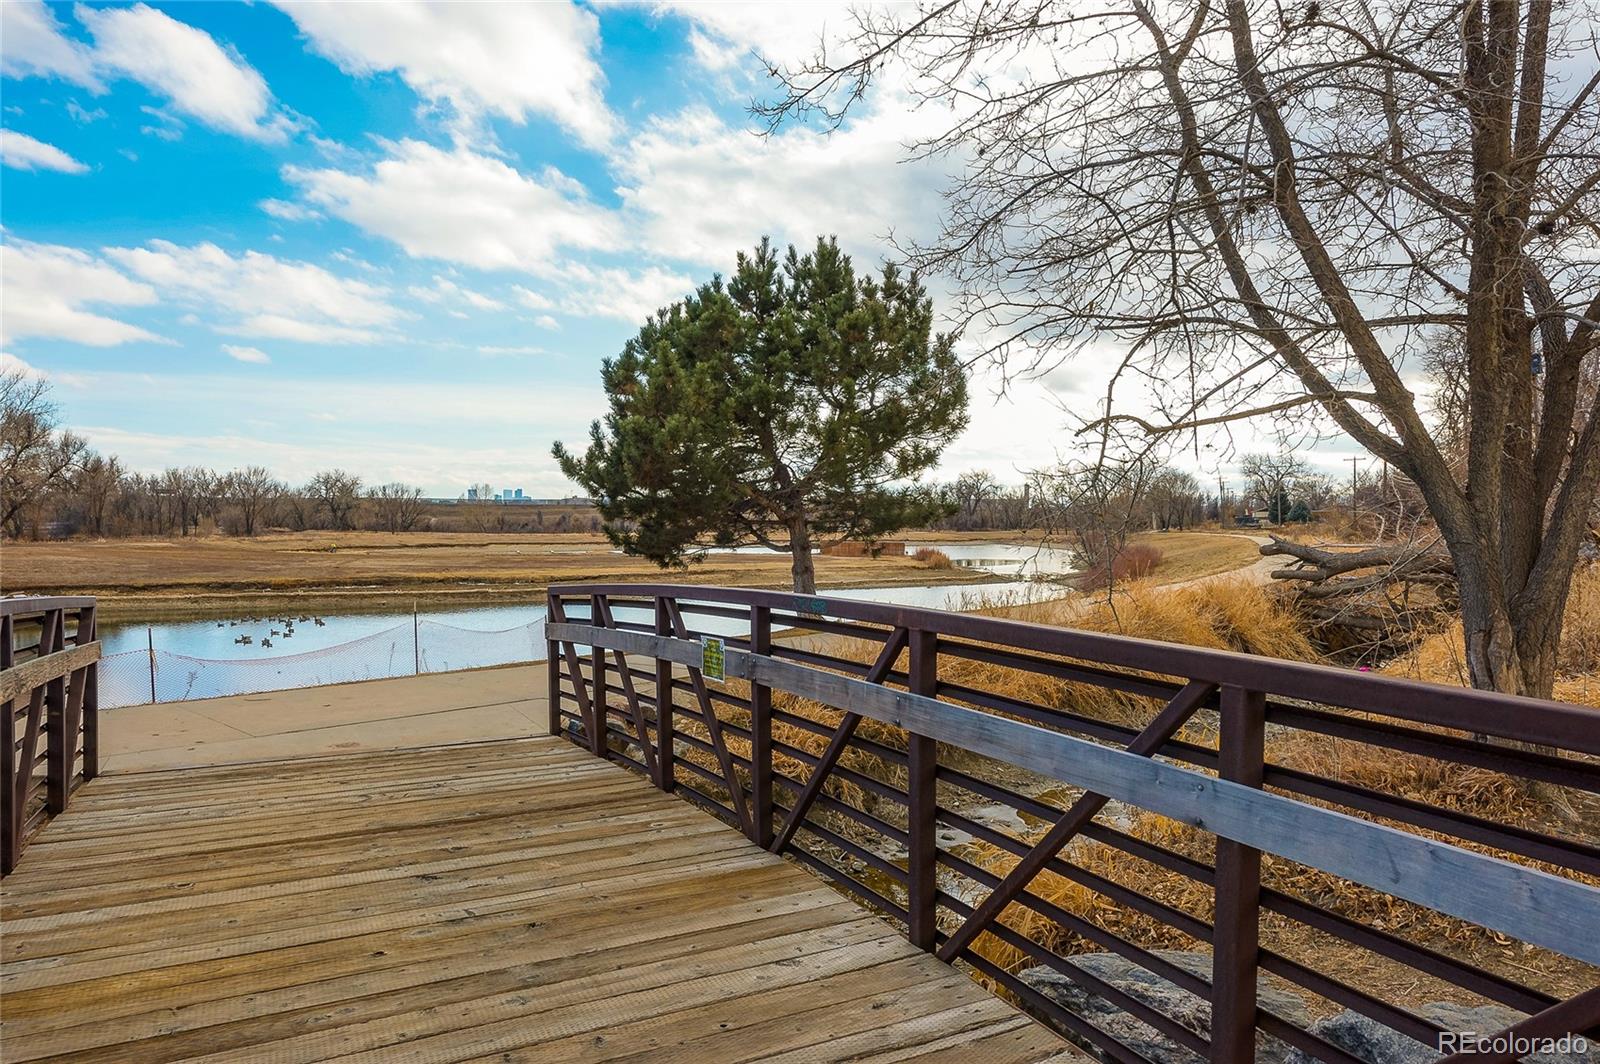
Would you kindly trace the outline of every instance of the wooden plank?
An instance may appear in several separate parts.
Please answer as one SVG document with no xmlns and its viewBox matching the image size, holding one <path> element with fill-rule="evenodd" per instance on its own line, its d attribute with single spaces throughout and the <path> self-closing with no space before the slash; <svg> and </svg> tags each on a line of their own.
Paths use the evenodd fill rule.
<svg viewBox="0 0 1600 1064">
<path fill-rule="evenodd" d="M 756 657 L 731 648 L 726 653 L 728 674 L 840 707 L 1144 808 L 1265 852 L 1273 853 L 1591 964 L 1600 964 L 1600 939 L 1570 935 L 1571 926 L 1600 926 L 1600 888 L 1334 811 L 1013 720 L 773 658 Z M 630 652 L 685 660 L 695 644 L 624 631 L 594 634 Z"/>
<path fill-rule="evenodd" d="M 804 872 L 687 805 L 561 740 L 540 738 L 481 748 L 481 763 L 454 754 L 428 774 L 427 752 L 242 769 L 244 783 L 219 770 L 183 793 L 181 775 L 140 774 L 129 802 L 119 802 L 116 775 L 85 788 L 95 806 L 76 828 L 77 803 L 56 823 L 71 840 L 38 847 L 53 859 L 25 865 L 0 893 L 6 915 L 5 1032 L 8 1061 L 66 1057 L 83 1061 L 203 1060 L 456 1059 L 506 1052 L 510 1059 L 588 1059 L 648 1052 L 667 1044 L 700 1045 L 707 1059 L 766 1056 L 820 1041 L 796 1015 L 855 1036 L 893 1021 L 920 1020 L 928 1037 L 950 1030 L 925 1018 L 960 1013 L 976 1039 L 1029 1031 L 1040 1059 L 1060 1049 L 1060 1040 L 905 942 L 896 931 Z M 187 817 L 184 799 L 207 816 Z"/>
<path fill-rule="evenodd" d="M 0 702 L 13 701 L 27 696 L 35 689 L 99 660 L 101 652 L 101 643 L 93 643 L 55 651 L 0 671 Z"/>
</svg>

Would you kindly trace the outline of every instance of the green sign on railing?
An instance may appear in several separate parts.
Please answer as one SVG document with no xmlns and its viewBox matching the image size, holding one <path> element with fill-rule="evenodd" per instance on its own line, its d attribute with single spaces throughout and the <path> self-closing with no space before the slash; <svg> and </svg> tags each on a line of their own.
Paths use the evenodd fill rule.
<svg viewBox="0 0 1600 1064">
<path fill-rule="evenodd" d="M 725 681 L 725 652 L 724 641 L 721 637 L 701 636 L 702 658 L 701 670 L 703 678 L 720 682 Z"/>
</svg>

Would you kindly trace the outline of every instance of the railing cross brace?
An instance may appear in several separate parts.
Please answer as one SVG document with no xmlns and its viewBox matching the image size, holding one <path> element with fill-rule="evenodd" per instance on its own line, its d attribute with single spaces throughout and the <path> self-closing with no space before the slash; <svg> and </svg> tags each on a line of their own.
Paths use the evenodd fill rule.
<svg viewBox="0 0 1600 1064">
<path fill-rule="evenodd" d="M 745 789 L 738 781 L 721 727 L 700 669 L 692 665 L 687 667 L 691 685 L 711 738 L 713 747 L 729 789 L 731 803 L 742 830 L 748 835 L 753 834 L 753 816 L 745 800 Z M 674 634 L 678 639 L 691 639 L 675 599 L 665 599 L 665 603 Z"/>
<path fill-rule="evenodd" d="M 658 787 L 662 785 L 662 777 L 655 754 L 647 734 L 645 718 L 624 652 L 619 649 L 613 651 L 614 660 L 623 686 L 631 717 L 634 723 L 647 773 L 656 781 Z M 607 596 L 597 596 L 595 602 L 598 607 L 599 620 L 604 627 L 615 628 L 616 626 Z"/>
<path fill-rule="evenodd" d="M 1044 837 L 1025 855 L 937 952 L 938 958 L 951 963 L 1019 895 L 1073 837 L 1077 835 L 1109 801 L 1108 797 L 1086 792 L 1067 810 Z M 1217 690 L 1217 685 L 1201 681 L 1191 681 L 1174 696 L 1161 711 L 1127 746 L 1128 752 L 1149 756 L 1172 737 Z"/>
<path fill-rule="evenodd" d="M 790 841 L 810 808 L 820 794 L 827 779 L 863 718 L 860 714 L 846 712 L 837 726 L 826 749 L 808 778 L 805 785 L 782 826 L 769 847 L 772 852 L 780 852 Z M 909 639 L 908 629 L 897 626 L 889 635 L 877 659 L 864 678 L 865 682 L 877 684 L 883 683 Z"/>
</svg>

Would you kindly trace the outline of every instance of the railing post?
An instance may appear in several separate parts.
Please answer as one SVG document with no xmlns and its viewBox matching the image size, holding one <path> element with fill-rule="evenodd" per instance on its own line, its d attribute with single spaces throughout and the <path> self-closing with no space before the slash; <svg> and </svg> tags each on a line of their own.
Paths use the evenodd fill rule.
<svg viewBox="0 0 1600 1064">
<path fill-rule="evenodd" d="M 45 688 L 45 715 L 47 739 L 46 756 L 46 807 L 51 816 L 61 815 L 66 810 L 75 737 L 68 737 L 67 678 L 64 674 L 47 681 Z M 56 609 L 47 612 L 38 655 L 43 657 L 64 649 L 65 609 Z"/>
<path fill-rule="evenodd" d="M 0 704 L 0 874 L 9 875 L 15 866 L 18 846 L 13 813 L 15 786 L 17 737 L 15 733 L 15 703 L 9 699 Z M 0 669 L 8 669 L 14 666 L 14 628 L 12 615 L 0 616 Z"/>
<path fill-rule="evenodd" d="M 592 724 L 590 739 L 591 752 L 598 757 L 607 756 L 608 699 L 606 688 L 606 665 L 604 648 L 594 644 L 591 648 L 591 674 L 592 678 L 591 697 Z M 592 594 L 590 604 L 590 626 L 600 627 L 602 613 L 600 596 Z"/>
<path fill-rule="evenodd" d="M 658 656 L 655 660 L 657 766 L 659 776 L 657 784 L 660 789 L 670 792 L 675 789 L 675 736 L 672 661 Z M 668 636 L 673 633 L 665 598 L 655 597 L 655 635 Z"/>
<path fill-rule="evenodd" d="M 908 732 L 908 771 L 907 784 L 908 806 L 908 936 L 913 946 L 930 951 L 936 946 L 936 742 L 930 737 Z M 912 693 L 934 697 L 937 692 L 937 635 L 931 631 L 915 629 L 909 633 L 909 689 Z"/>
<path fill-rule="evenodd" d="M 1254 1060 L 1259 932 L 1260 851 L 1219 836 L 1216 841 L 1215 903 L 1211 1005 L 1212 1009 L 1210 1059 L 1215 1064 L 1238 1064 Z M 1219 777 L 1251 787 L 1262 787 L 1264 772 L 1264 694 L 1233 686 L 1222 687 L 1219 739 Z"/>
<path fill-rule="evenodd" d="M 772 694 L 770 686 L 751 683 L 752 731 L 752 814 L 751 839 L 758 847 L 769 848 L 773 840 L 773 779 L 771 717 Z M 754 605 L 751 609 L 751 654 L 769 656 L 772 648 L 770 607 Z"/>
<path fill-rule="evenodd" d="M 98 776 L 98 661 L 89 664 L 82 673 L 84 687 L 81 704 L 83 747 L 83 781 L 87 782 Z M 80 646 L 96 641 L 98 637 L 97 624 L 97 605 L 89 605 L 80 611 L 75 643 Z"/>
<path fill-rule="evenodd" d="M 560 736 L 561 703 L 560 670 L 560 649 L 557 642 L 548 638 L 550 625 L 557 612 L 554 601 L 555 597 L 553 593 L 547 592 L 546 630 L 547 660 L 548 733 L 552 736 Z"/>
</svg>

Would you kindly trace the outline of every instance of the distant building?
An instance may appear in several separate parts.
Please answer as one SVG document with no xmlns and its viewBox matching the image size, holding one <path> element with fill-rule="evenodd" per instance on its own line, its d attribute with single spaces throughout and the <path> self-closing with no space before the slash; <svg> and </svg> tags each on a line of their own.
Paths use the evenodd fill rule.
<svg viewBox="0 0 1600 1064">
<path fill-rule="evenodd" d="M 523 489 L 517 487 L 514 491 L 514 498 L 520 502 L 524 497 Z"/>
<path fill-rule="evenodd" d="M 476 501 L 478 498 L 478 489 L 475 487 L 468 487 L 466 494 L 466 499 L 469 501 Z"/>
</svg>

